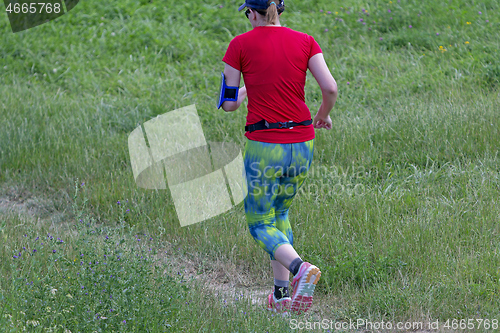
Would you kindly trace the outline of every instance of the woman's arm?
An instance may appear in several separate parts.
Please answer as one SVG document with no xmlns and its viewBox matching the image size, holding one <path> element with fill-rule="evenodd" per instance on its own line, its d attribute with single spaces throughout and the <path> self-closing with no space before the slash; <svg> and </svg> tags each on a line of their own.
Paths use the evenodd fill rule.
<svg viewBox="0 0 500 333">
<path fill-rule="evenodd" d="M 224 74 L 226 78 L 226 85 L 234 87 L 239 87 L 240 82 L 241 72 L 238 70 L 227 64 L 225 64 Z M 244 86 L 241 88 L 239 88 L 238 96 L 238 100 L 236 102 L 230 101 L 226 101 L 222 104 L 222 108 L 227 112 L 235 111 L 240 106 L 243 101 L 247 96 L 246 87 Z"/>
<path fill-rule="evenodd" d="M 314 119 L 313 124 L 315 128 L 322 128 L 331 129 L 332 125 L 329 113 L 335 104 L 338 94 L 336 81 L 331 74 L 325 61 L 322 53 L 318 53 L 309 59 L 308 66 L 309 69 L 315 78 L 321 88 L 323 101 Z"/>
</svg>

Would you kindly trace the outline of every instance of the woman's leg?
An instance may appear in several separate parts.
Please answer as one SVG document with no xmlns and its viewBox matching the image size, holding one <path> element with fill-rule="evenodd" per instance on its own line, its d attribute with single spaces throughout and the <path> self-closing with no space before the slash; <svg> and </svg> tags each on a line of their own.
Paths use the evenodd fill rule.
<svg viewBox="0 0 500 333">
<path fill-rule="evenodd" d="M 275 202 L 275 207 L 276 227 L 286 235 L 290 244 L 283 244 L 276 249 L 274 256 L 284 269 L 290 270 L 290 265 L 295 259 L 301 259 L 293 247 L 293 235 L 288 216 L 289 209 L 295 196 L 300 188 L 303 184 L 307 176 L 312 161 L 314 148 L 314 139 L 306 142 L 290 144 L 290 152 L 291 158 L 280 180 L 280 187 Z M 280 266 L 276 263 L 272 270 L 284 277 L 284 272 Z M 276 265 L 277 269 L 273 270 Z M 275 278 L 278 276 L 275 273 Z"/>
<path fill-rule="evenodd" d="M 289 244 L 289 240 L 285 234 L 276 227 L 275 202 L 279 188 L 279 179 L 283 174 L 284 166 L 287 160 L 291 160 L 291 154 L 286 151 L 286 145 L 278 144 L 266 143 L 249 140 L 245 144 L 244 156 L 245 170 L 247 182 L 248 193 L 244 200 L 245 213 L 250 232 L 259 246 L 260 246 L 270 255 L 270 259 L 274 261 L 274 252 L 280 245 Z"/>
</svg>

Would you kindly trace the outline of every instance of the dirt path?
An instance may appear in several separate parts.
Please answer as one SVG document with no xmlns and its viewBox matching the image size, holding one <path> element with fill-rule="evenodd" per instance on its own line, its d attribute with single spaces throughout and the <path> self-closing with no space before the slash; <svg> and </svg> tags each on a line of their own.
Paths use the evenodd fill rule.
<svg viewBox="0 0 500 333">
<path fill-rule="evenodd" d="M 200 285 L 216 297 L 230 304 L 243 297 L 247 299 L 256 306 L 265 309 L 267 297 L 273 288 L 271 281 L 268 286 L 256 283 L 255 277 L 248 273 L 244 267 L 239 267 L 228 261 L 213 260 L 207 263 L 207 258 L 197 253 L 179 254 L 173 247 L 167 245 L 157 257 L 164 265 L 164 272 L 171 275 L 182 276 L 184 280 L 192 281 Z M 20 214 L 27 220 L 31 220 L 37 224 L 45 224 L 54 225 L 54 220 L 59 220 L 65 215 L 52 208 L 50 201 L 42 198 L 31 197 L 28 193 L 16 194 L 16 190 L 11 190 L 10 195 L 0 195 L 0 217 L 5 214 Z M 303 317 L 303 321 L 319 321 L 328 320 L 335 321 L 333 305 L 336 301 L 332 295 L 315 294 L 314 303 L 310 310 Z M 443 332 L 435 330 L 409 330 L 408 332 L 422 333 Z M 379 330 L 375 332 L 406 332 L 405 330 Z M 366 330 L 353 330 L 357 332 L 370 332 Z"/>
</svg>

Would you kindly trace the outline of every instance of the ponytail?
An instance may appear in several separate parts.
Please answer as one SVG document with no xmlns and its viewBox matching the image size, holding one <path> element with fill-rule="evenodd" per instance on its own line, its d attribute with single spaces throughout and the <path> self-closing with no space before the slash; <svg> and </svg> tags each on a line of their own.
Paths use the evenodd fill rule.
<svg viewBox="0 0 500 333">
<path fill-rule="evenodd" d="M 267 24 L 276 24 L 276 20 L 278 16 L 278 13 L 277 6 L 274 0 L 268 0 L 268 7 L 266 11 L 266 15 L 265 16 Z M 281 0 L 277 0 L 275 1 L 279 1 Z"/>
</svg>

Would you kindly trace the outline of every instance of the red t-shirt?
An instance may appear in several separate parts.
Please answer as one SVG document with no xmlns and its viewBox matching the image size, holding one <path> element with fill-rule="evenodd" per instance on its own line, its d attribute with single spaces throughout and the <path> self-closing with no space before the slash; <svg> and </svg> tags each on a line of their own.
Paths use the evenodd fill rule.
<svg viewBox="0 0 500 333">
<path fill-rule="evenodd" d="M 311 114 L 305 102 L 305 94 L 304 89 L 309 59 L 314 55 L 322 52 L 320 47 L 313 37 L 286 27 L 260 26 L 236 37 L 230 42 L 223 61 L 232 67 L 242 72 L 248 96 L 248 112 L 246 125 L 254 124 L 264 119 L 271 123 L 288 121 L 301 122 L 311 119 Z M 297 126 L 290 129 L 267 129 L 251 132 L 246 132 L 245 136 L 249 139 L 257 141 L 273 143 L 292 143 L 308 141 L 316 137 L 312 123 L 308 126 Z"/>
</svg>

